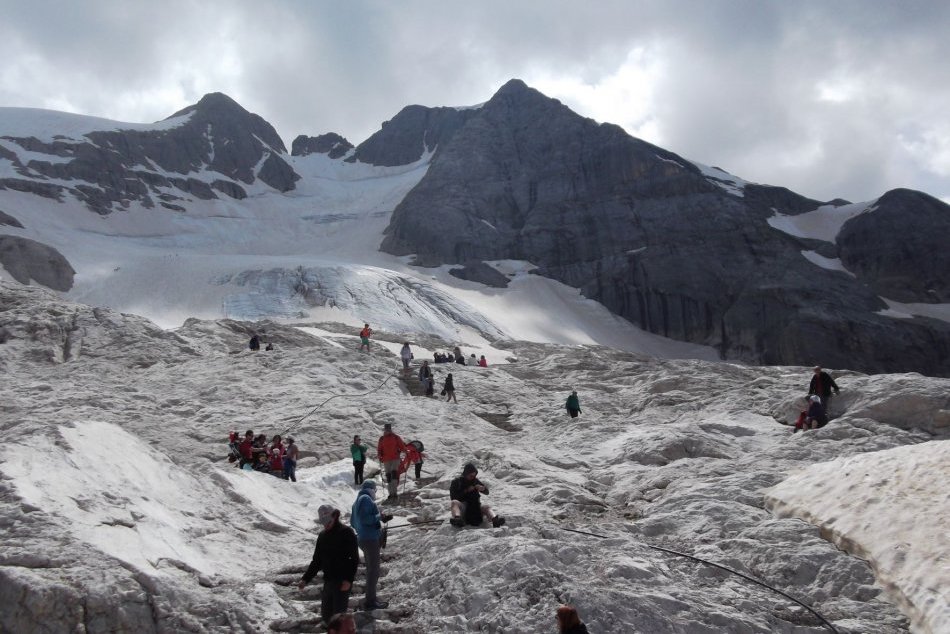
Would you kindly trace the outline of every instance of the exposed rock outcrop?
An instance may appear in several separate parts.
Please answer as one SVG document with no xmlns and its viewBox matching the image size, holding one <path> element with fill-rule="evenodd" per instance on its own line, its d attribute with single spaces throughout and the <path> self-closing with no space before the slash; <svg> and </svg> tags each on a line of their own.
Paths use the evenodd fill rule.
<svg viewBox="0 0 950 634">
<path fill-rule="evenodd" d="M 305 156 L 316 153 L 325 154 L 332 159 L 340 158 L 346 155 L 354 146 L 346 139 L 340 135 L 332 132 L 314 137 L 309 137 L 302 134 L 293 140 L 291 154 L 294 156 Z"/>
<path fill-rule="evenodd" d="M 8 235 L 0 235 L 0 264 L 14 279 L 23 284 L 28 284 L 32 281 L 57 291 L 67 291 L 72 288 L 75 271 L 63 255 L 52 247 L 23 237 Z"/>
<path fill-rule="evenodd" d="M 878 294 L 900 302 L 945 303 L 950 302 L 950 205 L 921 192 L 898 188 L 886 193 L 878 200 L 872 211 L 856 216 L 844 224 L 836 239 L 842 263 Z"/>
<path fill-rule="evenodd" d="M 410 164 L 420 159 L 426 151 L 434 151 L 449 141 L 452 137 L 478 110 L 472 109 L 459 109 L 447 107 L 430 108 L 418 105 L 406 106 L 391 120 L 383 123 L 382 128 L 357 147 L 353 155 L 346 160 L 352 162 L 358 161 L 380 166 L 394 166 Z"/>
<path fill-rule="evenodd" d="M 0 226 L 10 226 L 18 228 L 23 228 L 23 225 L 15 218 L 7 214 L 0 210 Z"/>
</svg>

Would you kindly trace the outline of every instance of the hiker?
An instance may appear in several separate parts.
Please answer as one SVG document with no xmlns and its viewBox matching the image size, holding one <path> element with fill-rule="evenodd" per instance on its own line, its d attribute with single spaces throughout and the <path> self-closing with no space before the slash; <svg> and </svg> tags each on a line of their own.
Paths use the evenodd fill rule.
<svg viewBox="0 0 950 634">
<path fill-rule="evenodd" d="M 301 591 L 322 569 L 324 582 L 321 594 L 321 616 L 324 623 L 328 623 L 334 614 L 346 612 L 350 593 L 359 563 L 359 557 L 356 535 L 352 528 L 340 523 L 340 511 L 329 505 L 323 504 L 318 509 L 318 521 L 324 527 L 318 536 L 312 560 L 298 585 Z"/>
<path fill-rule="evenodd" d="M 556 612 L 556 616 L 558 623 L 558 634 L 588 634 L 587 628 L 580 620 L 576 608 L 569 605 L 561 605 Z"/>
<path fill-rule="evenodd" d="M 410 370 L 409 371 L 410 362 L 413 358 L 413 355 L 411 351 L 410 344 L 405 341 L 400 352 L 400 356 L 403 366 L 403 370 L 404 374 L 408 374 Z"/>
<path fill-rule="evenodd" d="M 421 477 L 422 466 L 425 458 L 424 445 L 421 441 L 413 440 L 406 444 L 407 451 L 405 456 L 400 463 L 400 472 L 407 472 L 410 464 L 413 464 L 415 468 L 415 479 L 418 481 Z"/>
<path fill-rule="evenodd" d="M 469 358 L 469 365 L 475 366 L 478 365 L 478 361 L 475 354 L 473 353 L 472 353 Z"/>
<path fill-rule="evenodd" d="M 241 457 L 239 437 L 238 433 L 233 430 L 229 432 L 229 439 L 228 448 L 229 446 L 228 461 L 231 463 L 238 461 Z"/>
<path fill-rule="evenodd" d="M 572 391 L 571 395 L 567 399 L 565 407 L 571 418 L 576 418 L 581 412 L 578 395 L 576 391 Z"/>
<path fill-rule="evenodd" d="M 247 430 L 244 439 L 239 443 L 238 447 L 241 458 L 239 465 L 241 469 L 247 464 L 251 464 L 255 462 L 255 453 L 257 453 L 253 445 L 254 439 L 254 434 L 252 430 Z"/>
<path fill-rule="evenodd" d="M 350 448 L 354 467 L 354 484 L 361 485 L 364 480 L 364 469 L 368 447 L 361 443 L 361 439 L 359 435 L 355 435 Z"/>
<path fill-rule="evenodd" d="M 357 634 L 356 624 L 353 615 L 349 613 L 339 613 L 332 616 L 330 620 L 327 624 L 327 634 Z"/>
<path fill-rule="evenodd" d="M 454 359 L 456 363 L 462 365 L 466 365 L 465 359 L 459 347 L 455 347 L 453 352 L 454 354 Z"/>
<path fill-rule="evenodd" d="M 296 483 L 295 471 L 299 453 L 299 449 L 295 442 L 294 438 L 288 436 L 287 440 L 288 444 L 286 450 L 283 461 L 283 479 Z"/>
<path fill-rule="evenodd" d="M 268 448 L 271 452 L 275 449 L 279 450 L 282 457 L 285 452 L 285 448 L 282 442 L 282 437 L 279 435 L 273 435 L 271 443 Z"/>
<path fill-rule="evenodd" d="M 424 360 L 420 368 L 418 376 L 425 389 L 425 395 L 430 397 L 433 396 L 434 390 L 434 380 L 431 368 L 429 365 L 427 360 Z"/>
<path fill-rule="evenodd" d="M 453 401 L 457 403 L 457 398 L 456 400 L 455 393 L 454 382 L 452 373 L 449 373 L 446 378 L 444 384 L 441 394 L 446 396 L 446 402 Z"/>
<path fill-rule="evenodd" d="M 276 477 L 281 478 L 283 475 L 283 456 L 281 449 L 273 448 L 270 455 L 269 462 L 270 473 Z"/>
<path fill-rule="evenodd" d="M 392 424 L 387 422 L 384 426 L 384 434 L 379 439 L 377 445 L 377 455 L 386 478 L 388 490 L 388 502 L 397 499 L 399 476 L 399 465 L 401 456 L 407 452 L 406 446 L 402 439 L 392 431 Z"/>
<path fill-rule="evenodd" d="M 265 348 L 265 351 L 273 351 L 274 349 L 273 343 L 268 342 Z"/>
<path fill-rule="evenodd" d="M 815 429 L 823 427 L 827 424 L 828 420 L 826 412 L 822 404 L 821 399 L 818 395 L 813 395 L 809 397 L 809 406 L 806 413 L 805 428 Z"/>
<path fill-rule="evenodd" d="M 370 352 L 370 345 L 369 340 L 372 334 L 372 330 L 367 322 L 359 334 L 361 342 L 359 349 L 359 351 L 363 351 L 364 346 L 366 348 L 366 352 Z"/>
<path fill-rule="evenodd" d="M 260 350 L 260 339 L 259 335 L 255 333 L 250 339 L 249 344 L 249 349 L 255 351 Z"/>
<path fill-rule="evenodd" d="M 478 526 L 482 524 L 483 517 L 489 519 L 495 528 L 505 525 L 505 519 L 499 516 L 495 516 L 490 507 L 480 503 L 480 495 L 489 493 L 488 489 L 482 482 L 477 479 L 477 469 L 471 462 L 463 467 L 462 475 L 454 479 L 450 485 L 451 513 L 450 525 L 460 527 L 469 524 Z"/>
<path fill-rule="evenodd" d="M 485 368 L 487 368 L 488 364 L 485 356 L 481 355 L 478 361 L 478 366 Z"/>
<path fill-rule="evenodd" d="M 266 452 L 261 452 L 257 454 L 252 470 L 269 474 L 271 473 L 271 464 L 269 460 L 269 457 Z"/>
<path fill-rule="evenodd" d="M 813 376 L 810 382 L 808 395 L 819 395 L 826 416 L 830 415 L 830 406 L 832 391 L 833 390 L 835 395 L 839 394 L 839 388 L 831 376 L 818 365 L 813 368 Z"/>
<path fill-rule="evenodd" d="M 364 609 L 368 610 L 381 609 L 388 606 L 388 602 L 379 600 L 376 595 L 380 569 L 380 540 L 382 533 L 382 524 L 391 520 L 393 515 L 381 514 L 375 500 L 377 486 L 375 480 L 368 480 L 363 483 L 351 510 L 351 516 L 350 521 L 357 534 L 359 548 L 363 551 L 366 576 Z"/>
</svg>

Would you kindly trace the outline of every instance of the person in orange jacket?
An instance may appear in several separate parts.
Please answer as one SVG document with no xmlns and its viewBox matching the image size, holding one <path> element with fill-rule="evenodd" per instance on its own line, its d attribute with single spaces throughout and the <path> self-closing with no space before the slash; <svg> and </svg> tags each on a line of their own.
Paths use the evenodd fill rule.
<svg viewBox="0 0 950 634">
<path fill-rule="evenodd" d="M 388 495 L 387 500 L 393 500 L 397 498 L 399 475 L 399 466 L 402 453 L 407 453 L 407 449 L 403 440 L 392 431 L 392 425 L 387 422 L 384 426 L 384 434 L 380 438 L 377 445 L 377 456 L 387 480 Z"/>
</svg>

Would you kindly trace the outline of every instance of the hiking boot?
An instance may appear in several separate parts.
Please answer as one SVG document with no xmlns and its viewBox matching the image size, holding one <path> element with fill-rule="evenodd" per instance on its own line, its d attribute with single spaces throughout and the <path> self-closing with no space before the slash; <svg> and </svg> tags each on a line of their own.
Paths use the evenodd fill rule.
<svg viewBox="0 0 950 634">
<path fill-rule="evenodd" d="M 377 599 L 374 603 L 370 604 L 364 604 L 364 610 L 369 611 L 380 609 L 384 609 L 388 607 L 389 603 L 386 601 L 379 600 Z"/>
<path fill-rule="evenodd" d="M 463 527 L 465 523 L 463 519 L 460 517 L 452 517 L 450 520 L 450 524 L 455 527 Z"/>
<path fill-rule="evenodd" d="M 492 519 L 492 525 L 495 529 L 496 528 L 503 526 L 505 523 L 505 518 L 498 516 L 497 516 Z"/>
</svg>

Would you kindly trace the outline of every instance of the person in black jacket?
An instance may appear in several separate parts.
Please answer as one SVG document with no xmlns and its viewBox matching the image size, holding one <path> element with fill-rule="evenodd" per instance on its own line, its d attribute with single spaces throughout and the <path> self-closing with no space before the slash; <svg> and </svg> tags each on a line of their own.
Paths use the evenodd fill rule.
<svg viewBox="0 0 950 634">
<path fill-rule="evenodd" d="M 482 524 L 483 517 L 489 519 L 496 528 L 504 525 L 505 519 L 494 514 L 489 506 L 480 504 L 480 495 L 489 493 L 488 489 L 482 482 L 477 479 L 477 469 L 471 462 L 463 467 L 462 475 L 454 479 L 450 484 L 451 514 L 450 524 L 459 528 L 467 523 L 478 526 Z"/>
<path fill-rule="evenodd" d="M 820 366 L 816 366 L 812 369 L 814 374 L 810 382 L 808 395 L 819 395 L 826 416 L 830 416 L 830 406 L 832 390 L 836 396 L 839 392 L 839 388 L 833 379 L 828 373 L 824 372 Z"/>
<path fill-rule="evenodd" d="M 562 605 L 557 609 L 556 614 L 558 625 L 558 634 L 588 634 L 587 628 L 580 620 L 576 608 L 569 605 Z"/>
<path fill-rule="evenodd" d="M 334 614 L 346 612 L 350 593 L 359 562 L 357 539 L 353 529 L 339 522 L 340 512 L 331 506 L 323 505 L 318 508 L 318 518 L 324 529 L 318 536 L 312 561 L 298 585 L 301 590 L 322 570 L 324 575 L 324 583 L 321 595 L 321 617 L 326 624 Z"/>
</svg>

